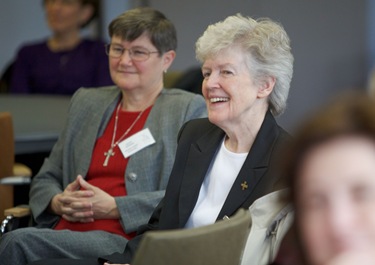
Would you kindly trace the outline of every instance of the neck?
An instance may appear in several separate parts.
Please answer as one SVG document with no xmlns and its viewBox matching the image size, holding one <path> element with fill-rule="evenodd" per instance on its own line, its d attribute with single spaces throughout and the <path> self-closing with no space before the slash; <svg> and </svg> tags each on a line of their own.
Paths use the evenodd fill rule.
<svg viewBox="0 0 375 265">
<path fill-rule="evenodd" d="M 224 130 L 226 133 L 225 145 L 227 148 L 229 150 L 236 153 L 244 153 L 249 152 L 251 148 L 260 129 L 265 117 L 265 112 L 264 115 L 258 115 L 250 119 L 240 119 L 243 121 L 250 121 L 248 122 L 240 122 L 233 126 L 230 126 L 228 130 Z"/>
<path fill-rule="evenodd" d="M 122 94 L 122 104 L 121 108 L 122 110 L 131 111 L 141 111 L 145 110 L 149 106 L 153 105 L 161 91 L 161 89 L 157 90 L 154 90 L 147 93 L 136 93 L 129 91 L 123 91 Z"/>
<path fill-rule="evenodd" d="M 47 43 L 49 48 L 53 51 L 58 51 L 69 50 L 74 48 L 80 43 L 81 39 L 79 32 L 80 31 L 76 31 L 72 32 L 63 34 L 55 34 L 49 39 Z"/>
</svg>

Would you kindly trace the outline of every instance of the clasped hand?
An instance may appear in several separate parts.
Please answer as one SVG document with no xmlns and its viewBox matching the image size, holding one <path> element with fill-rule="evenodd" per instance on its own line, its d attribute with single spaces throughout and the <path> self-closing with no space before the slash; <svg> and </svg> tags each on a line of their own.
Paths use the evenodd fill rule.
<svg viewBox="0 0 375 265">
<path fill-rule="evenodd" d="M 99 188 L 92 185 L 85 181 L 81 175 L 78 175 L 75 181 L 69 184 L 63 192 L 54 196 L 51 201 L 50 208 L 54 213 L 71 222 L 92 222 L 96 219 L 118 219 L 119 216 L 114 198 L 104 191 Z"/>
</svg>

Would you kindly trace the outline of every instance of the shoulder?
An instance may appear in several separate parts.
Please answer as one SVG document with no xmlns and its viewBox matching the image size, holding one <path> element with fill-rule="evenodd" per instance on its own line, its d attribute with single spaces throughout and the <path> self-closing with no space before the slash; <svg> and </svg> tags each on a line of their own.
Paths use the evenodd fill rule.
<svg viewBox="0 0 375 265">
<path fill-rule="evenodd" d="M 194 93 L 177 88 L 165 88 L 167 89 L 163 89 L 161 95 L 167 96 L 170 97 L 190 98 L 194 98 L 198 96 L 199 98 L 203 98 L 202 95 Z"/>
<path fill-rule="evenodd" d="M 163 89 L 157 99 L 154 105 L 153 109 L 157 112 L 165 113 L 164 119 L 172 119 L 176 120 L 176 117 L 180 117 L 181 121 L 183 122 L 192 118 L 205 117 L 207 116 L 206 104 L 202 96 L 197 94 L 192 93 L 178 89 Z"/>
<path fill-rule="evenodd" d="M 105 104 L 106 102 L 110 102 L 112 101 L 119 96 L 120 93 L 118 88 L 115 86 L 105 86 L 107 87 L 91 88 L 81 88 L 79 89 L 73 94 L 71 102 L 72 107 L 75 106 L 81 108 L 82 108 L 82 105 L 86 106 L 93 106 L 94 108 L 98 106 L 97 104 Z"/>
<path fill-rule="evenodd" d="M 31 54 L 38 53 L 42 50 L 44 50 L 47 48 L 47 44 L 46 40 L 38 40 L 40 41 L 28 42 L 22 45 L 19 49 L 19 53 L 23 54 L 24 53 L 29 53 Z"/>
<path fill-rule="evenodd" d="M 89 100 L 96 99 L 103 99 L 103 98 L 116 96 L 120 93 L 119 89 L 115 86 L 104 86 L 102 87 L 84 87 L 79 89 L 75 92 L 73 96 L 73 100 L 76 100 L 80 98 L 85 98 Z"/>
<path fill-rule="evenodd" d="M 204 99 L 201 95 L 193 93 L 179 89 L 173 88 L 169 88 L 171 89 L 163 89 L 160 95 L 159 99 L 164 102 L 172 104 L 183 103 L 188 103 L 192 101 L 196 101 L 201 103 L 204 104 Z"/>
</svg>

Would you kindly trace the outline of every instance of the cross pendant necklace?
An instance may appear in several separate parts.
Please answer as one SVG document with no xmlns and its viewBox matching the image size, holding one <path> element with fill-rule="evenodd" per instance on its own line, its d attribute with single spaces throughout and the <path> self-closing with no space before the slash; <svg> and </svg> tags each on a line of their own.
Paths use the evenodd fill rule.
<svg viewBox="0 0 375 265">
<path fill-rule="evenodd" d="M 122 101 L 121 101 L 117 108 L 116 113 L 114 128 L 114 131 L 112 137 L 111 145 L 107 152 L 104 152 L 104 156 L 106 157 L 103 164 L 104 167 L 107 167 L 109 162 L 110 157 L 114 156 L 115 155 L 114 148 L 119 144 L 122 139 L 126 137 L 126 136 L 134 126 L 136 123 L 140 118 L 145 110 L 145 109 L 141 111 L 135 120 L 131 125 L 119 139 L 115 142 L 114 142 L 116 135 L 118 121 L 119 111 L 121 107 L 122 103 Z"/>
<path fill-rule="evenodd" d="M 106 156 L 105 160 L 103 164 L 103 166 L 106 166 L 104 167 L 108 166 L 109 159 L 112 155 L 113 157 L 115 153 L 113 150 L 112 145 L 111 148 L 106 152 L 103 154 Z"/>
</svg>

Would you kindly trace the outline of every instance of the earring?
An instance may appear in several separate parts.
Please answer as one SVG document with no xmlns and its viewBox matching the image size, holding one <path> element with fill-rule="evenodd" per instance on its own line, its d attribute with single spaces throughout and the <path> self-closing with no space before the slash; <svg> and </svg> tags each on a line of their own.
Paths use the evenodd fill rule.
<svg viewBox="0 0 375 265">
<path fill-rule="evenodd" d="M 166 70 L 165 68 L 164 73 L 167 73 L 167 69 Z"/>
</svg>

